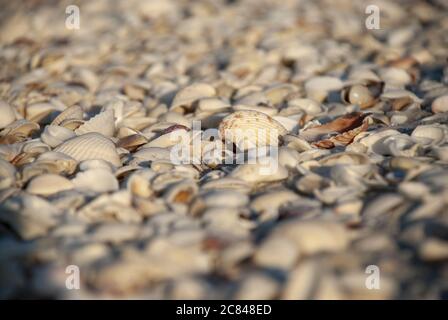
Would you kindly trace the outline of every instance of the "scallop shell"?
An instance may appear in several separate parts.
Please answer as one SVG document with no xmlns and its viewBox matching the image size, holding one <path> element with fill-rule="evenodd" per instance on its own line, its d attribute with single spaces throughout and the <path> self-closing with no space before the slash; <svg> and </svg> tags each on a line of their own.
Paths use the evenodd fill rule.
<svg viewBox="0 0 448 320">
<path fill-rule="evenodd" d="M 254 147 L 269 145 L 278 145 L 278 137 L 284 135 L 288 132 L 280 123 L 269 116 L 263 113 L 255 111 L 237 111 L 224 118 L 219 127 L 219 133 L 221 138 L 234 143 L 241 149 L 244 150 Z"/>
<path fill-rule="evenodd" d="M 51 125 L 61 125 L 62 122 L 66 120 L 82 120 L 83 116 L 83 110 L 80 106 L 76 105 L 75 105 L 68 108 L 62 112 L 52 121 Z"/>
<path fill-rule="evenodd" d="M 120 158 L 112 141 L 98 133 L 87 133 L 87 134 L 70 139 L 65 142 L 56 148 L 55 151 L 65 154 L 79 161 L 94 159 L 101 159 L 109 162 L 117 167 L 121 166 Z"/>
<path fill-rule="evenodd" d="M 16 117 L 13 109 L 9 104 L 5 102 L 0 100 L 0 129 L 2 129 L 6 127 L 12 123 L 16 120 Z"/>
<path fill-rule="evenodd" d="M 107 109 L 107 110 L 98 114 L 87 121 L 82 125 L 78 127 L 74 132 L 78 135 L 82 135 L 88 133 L 94 132 L 99 133 L 107 137 L 113 137 L 115 130 L 115 126 L 114 113 L 112 109 Z"/>
<path fill-rule="evenodd" d="M 61 176 L 54 174 L 46 174 L 35 177 L 33 180 L 31 180 L 26 189 L 27 192 L 32 194 L 46 196 L 57 193 L 63 191 L 72 189 L 73 185 L 71 181 Z"/>
<path fill-rule="evenodd" d="M 56 147 L 65 141 L 70 139 L 76 136 L 72 131 L 63 127 L 53 125 L 50 125 L 46 126 L 42 134 L 41 135 L 41 140 L 48 145 L 53 148 Z"/>
</svg>

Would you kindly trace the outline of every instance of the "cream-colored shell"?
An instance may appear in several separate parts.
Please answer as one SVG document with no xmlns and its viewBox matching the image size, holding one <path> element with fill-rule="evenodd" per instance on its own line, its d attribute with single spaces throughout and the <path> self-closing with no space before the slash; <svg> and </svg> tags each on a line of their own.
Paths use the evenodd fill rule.
<svg viewBox="0 0 448 320">
<path fill-rule="evenodd" d="M 234 143 L 243 150 L 246 150 L 250 148 L 269 145 L 278 145 L 278 137 L 284 135 L 288 132 L 280 123 L 264 113 L 246 110 L 234 112 L 223 119 L 219 126 L 219 133 L 221 138 Z"/>
<path fill-rule="evenodd" d="M 72 189 L 73 185 L 71 181 L 64 177 L 54 174 L 45 174 L 36 177 L 29 183 L 26 190 L 32 194 L 46 196 L 57 193 L 63 191 Z"/>
<path fill-rule="evenodd" d="M 55 149 L 56 152 L 60 152 L 69 156 L 78 161 L 97 159 L 101 159 L 109 162 L 115 166 L 121 166 L 120 158 L 112 141 L 98 133 L 87 133 L 87 134 L 70 139 Z"/>
</svg>

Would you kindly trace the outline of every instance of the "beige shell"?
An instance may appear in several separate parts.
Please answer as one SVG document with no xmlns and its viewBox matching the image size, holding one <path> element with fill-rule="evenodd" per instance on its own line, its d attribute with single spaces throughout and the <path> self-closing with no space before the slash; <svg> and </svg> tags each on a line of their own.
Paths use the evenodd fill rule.
<svg viewBox="0 0 448 320">
<path fill-rule="evenodd" d="M 53 148 L 56 147 L 65 141 L 72 138 L 76 136 L 72 131 L 63 127 L 53 125 L 50 125 L 46 126 L 42 134 L 41 135 L 41 140 L 48 145 Z"/>
<path fill-rule="evenodd" d="M 435 99 L 432 103 L 431 109 L 433 113 L 439 113 L 448 112 L 448 95 L 444 95 Z"/>
<path fill-rule="evenodd" d="M 75 105 L 68 108 L 62 112 L 52 121 L 51 125 L 60 125 L 63 121 L 68 120 L 81 120 L 83 117 L 83 110 L 80 106 L 76 105 Z"/>
<path fill-rule="evenodd" d="M 36 123 L 23 119 L 14 122 L 5 127 L 0 133 L 0 143 L 5 144 L 10 144 L 23 141 L 27 139 L 33 132 L 39 130 L 40 126 Z"/>
<path fill-rule="evenodd" d="M 448 135 L 448 130 L 446 126 L 441 125 L 437 125 L 421 125 L 416 127 L 412 133 L 411 136 L 421 144 L 424 145 L 438 145 L 443 143 L 447 141 Z"/>
<path fill-rule="evenodd" d="M 203 83 L 195 83 L 180 90 L 175 96 L 173 100 L 171 105 L 170 110 L 174 110 L 178 109 L 182 107 L 190 107 L 192 103 L 202 98 L 212 97 L 216 95 L 216 90 L 211 86 L 207 84 Z"/>
<path fill-rule="evenodd" d="M 261 183 L 279 181 L 286 179 L 288 176 L 288 170 L 279 164 L 275 162 L 278 160 L 267 156 L 266 158 L 258 159 L 258 163 L 252 164 L 247 163 L 239 165 L 238 167 L 231 172 L 230 177 L 240 179 L 245 181 L 249 183 Z"/>
<path fill-rule="evenodd" d="M 27 187 L 26 191 L 32 194 L 46 196 L 57 193 L 62 191 L 69 190 L 73 188 L 73 184 L 67 178 L 54 174 L 46 174 L 35 177 L 33 180 L 31 180 Z"/>
<path fill-rule="evenodd" d="M 8 162 L 0 158 L 0 190 L 2 190 L 11 186 L 14 182 L 16 178 L 16 171 L 15 167 Z"/>
<path fill-rule="evenodd" d="M 16 117 L 13 109 L 9 104 L 5 102 L 0 100 L 0 129 L 2 129 L 14 122 L 16 119 Z"/>
<path fill-rule="evenodd" d="M 115 130 L 115 126 L 114 113 L 112 109 L 107 109 L 107 110 L 98 114 L 87 121 L 76 129 L 75 132 L 77 135 L 81 135 L 92 132 L 96 132 L 101 134 L 107 137 L 113 137 Z"/>
<path fill-rule="evenodd" d="M 60 152 L 69 156 L 79 161 L 94 159 L 101 159 L 109 162 L 115 166 L 119 167 L 121 164 L 120 158 L 112 141 L 98 133 L 87 133 L 87 134 L 70 139 L 55 149 L 56 152 Z"/>
<path fill-rule="evenodd" d="M 119 185 L 117 180 L 113 174 L 109 170 L 101 169 L 93 169 L 83 172 L 79 172 L 76 176 L 72 181 L 72 182 L 77 189 L 84 191 L 94 192 L 101 193 L 115 191 L 119 189 Z"/>
<path fill-rule="evenodd" d="M 255 147 L 269 145 L 274 145 L 278 144 L 278 137 L 284 135 L 288 132 L 280 123 L 269 116 L 263 113 L 255 111 L 238 111 L 229 115 L 223 119 L 219 126 L 219 133 L 221 138 L 234 143 L 241 149 L 244 150 Z"/>
<path fill-rule="evenodd" d="M 321 102 L 326 99 L 328 93 L 332 91 L 340 90 L 343 86 L 343 82 L 338 78 L 327 76 L 318 76 L 310 79 L 305 83 L 305 89 L 307 93 L 307 97 L 317 101 Z"/>
</svg>

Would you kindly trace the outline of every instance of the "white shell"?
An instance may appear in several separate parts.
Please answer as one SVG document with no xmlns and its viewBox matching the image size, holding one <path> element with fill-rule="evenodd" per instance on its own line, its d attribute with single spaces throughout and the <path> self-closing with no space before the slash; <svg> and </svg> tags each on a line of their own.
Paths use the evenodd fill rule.
<svg viewBox="0 0 448 320">
<path fill-rule="evenodd" d="M 76 136 L 74 132 L 66 128 L 58 126 L 53 125 L 49 125 L 47 126 L 46 126 L 41 136 L 41 140 L 48 145 L 53 148 L 56 147 L 65 141 Z"/>
<path fill-rule="evenodd" d="M 207 84 L 203 83 L 195 83 L 180 90 L 175 96 L 172 102 L 170 109 L 174 110 L 183 106 L 189 106 L 195 101 L 202 98 L 211 97 L 215 96 L 216 90 L 211 86 Z"/>
<path fill-rule="evenodd" d="M 51 125 L 60 125 L 63 121 L 71 119 L 76 120 L 81 120 L 83 116 L 83 110 L 80 106 L 76 105 L 73 106 L 68 108 L 62 112 L 52 121 Z"/>
<path fill-rule="evenodd" d="M 448 130 L 446 126 L 438 125 L 420 125 L 415 128 L 411 135 L 415 139 L 421 144 L 426 145 L 439 145 L 447 140 L 448 134 Z"/>
<path fill-rule="evenodd" d="M 105 111 L 101 112 L 87 121 L 76 129 L 75 132 L 77 135 L 81 135 L 92 132 L 96 132 L 101 134 L 107 137 L 111 137 L 114 135 L 115 129 L 114 111 L 112 109 L 108 109 Z"/>
<path fill-rule="evenodd" d="M 234 178 L 238 178 L 250 183 L 259 183 L 279 181 L 286 179 L 288 177 L 288 173 L 287 169 L 275 162 L 278 160 L 270 157 L 265 157 L 267 158 L 259 159 L 259 163 L 253 164 L 248 163 L 239 165 L 238 167 L 231 172 L 230 176 Z"/>
<path fill-rule="evenodd" d="M 113 174 L 109 170 L 105 169 L 93 169 L 83 172 L 79 172 L 76 176 L 72 181 L 75 187 L 80 190 L 85 191 L 101 193 L 115 191 L 119 189 L 119 185 L 117 180 Z"/>
<path fill-rule="evenodd" d="M 84 135 L 76 137 L 66 141 L 55 149 L 56 152 L 60 152 L 69 156 L 79 161 L 94 159 L 101 159 L 109 162 L 117 167 L 121 166 L 121 162 L 113 142 L 100 134 L 96 133 L 89 133 Z"/>
</svg>

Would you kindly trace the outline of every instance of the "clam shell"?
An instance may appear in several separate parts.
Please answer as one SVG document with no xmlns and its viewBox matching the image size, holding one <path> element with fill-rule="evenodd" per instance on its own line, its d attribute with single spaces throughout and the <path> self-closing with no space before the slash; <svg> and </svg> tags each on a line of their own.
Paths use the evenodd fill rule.
<svg viewBox="0 0 448 320">
<path fill-rule="evenodd" d="M 63 191 L 72 189 L 74 186 L 70 180 L 61 176 L 54 174 L 45 174 L 36 177 L 30 181 L 26 189 L 27 192 L 33 194 L 38 195 L 47 196 Z"/>
<path fill-rule="evenodd" d="M 246 163 L 240 165 L 235 169 L 231 172 L 230 177 L 240 179 L 245 181 L 249 183 L 260 183 L 280 181 L 286 179 L 288 176 L 288 170 L 282 166 L 277 163 L 277 159 L 274 159 L 270 157 L 267 157 L 263 159 L 259 159 L 259 163 L 253 164 Z"/>
<path fill-rule="evenodd" d="M 2 129 L 6 127 L 12 123 L 16 120 L 16 117 L 13 108 L 7 103 L 1 100 L 0 101 L 0 116 L 1 114 L 0 121 L 0 129 Z"/>
<path fill-rule="evenodd" d="M 47 125 L 41 135 L 41 140 L 48 145 L 53 148 L 57 147 L 59 145 L 65 141 L 70 139 L 76 136 L 72 131 L 63 127 L 52 125 Z"/>
<path fill-rule="evenodd" d="M 319 76 L 310 79 L 306 81 L 305 85 L 305 89 L 307 93 L 307 97 L 308 97 L 317 101 L 320 102 L 324 101 L 326 99 L 327 95 L 330 91 L 336 91 L 341 90 L 343 86 L 343 82 L 338 78 L 327 76 Z"/>
<path fill-rule="evenodd" d="M 88 133 L 94 132 L 99 133 L 107 137 L 113 137 L 115 130 L 115 126 L 114 113 L 112 109 L 108 109 L 105 111 L 101 112 L 77 128 L 74 132 L 78 135 L 82 135 Z"/>
<path fill-rule="evenodd" d="M 237 111 L 224 118 L 219 127 L 219 133 L 221 138 L 234 143 L 241 149 L 244 150 L 257 146 L 274 145 L 278 145 L 278 137 L 284 135 L 288 132 L 280 123 L 269 116 L 263 113 L 255 111 Z"/>
<path fill-rule="evenodd" d="M 15 167 L 8 162 L 0 158 L 0 190 L 2 190 L 11 186 L 15 182 L 16 178 L 16 171 Z"/>
<path fill-rule="evenodd" d="M 70 139 L 65 142 L 56 148 L 55 151 L 68 155 L 78 161 L 97 159 L 105 160 L 117 167 L 121 166 L 120 158 L 112 141 L 98 133 L 87 133 L 87 134 Z"/>
</svg>

